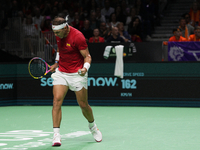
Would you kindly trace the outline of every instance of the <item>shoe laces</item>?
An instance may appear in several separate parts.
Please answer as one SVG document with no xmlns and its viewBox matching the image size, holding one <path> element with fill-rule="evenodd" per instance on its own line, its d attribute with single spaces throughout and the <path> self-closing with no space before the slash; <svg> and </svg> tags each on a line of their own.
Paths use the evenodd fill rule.
<svg viewBox="0 0 200 150">
<path fill-rule="evenodd" d="M 90 131 L 93 133 L 97 133 L 95 132 L 99 130 L 95 124 L 91 129 L 90 127 Z"/>
<path fill-rule="evenodd" d="M 58 140 L 58 138 L 61 142 L 60 135 L 61 134 L 55 133 L 54 136 L 53 140 Z"/>
</svg>

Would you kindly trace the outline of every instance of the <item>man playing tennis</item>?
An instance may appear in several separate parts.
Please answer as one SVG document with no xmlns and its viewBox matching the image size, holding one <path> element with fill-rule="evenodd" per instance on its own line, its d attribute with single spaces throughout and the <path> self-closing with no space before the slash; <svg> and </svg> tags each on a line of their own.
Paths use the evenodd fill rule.
<svg viewBox="0 0 200 150">
<path fill-rule="evenodd" d="M 52 23 L 52 28 L 54 33 L 56 37 L 58 47 L 55 62 L 55 64 L 51 66 L 51 70 L 56 72 L 52 74 L 53 82 L 53 96 L 54 94 L 53 103 L 52 115 L 53 121 L 53 127 L 54 131 L 53 144 L 52 146 L 60 146 L 61 144 L 60 130 L 61 116 L 61 106 L 63 102 L 64 98 L 67 93 L 68 89 L 69 89 L 75 92 L 77 101 L 81 109 L 84 116 L 89 122 L 89 128 L 94 138 L 98 142 L 102 142 L 102 135 L 95 124 L 92 109 L 88 103 L 87 84 L 87 78 L 88 74 L 87 73 L 89 69 L 91 62 L 91 58 L 85 38 L 81 32 L 72 27 L 68 25 L 66 20 L 60 17 L 55 17 Z"/>
</svg>

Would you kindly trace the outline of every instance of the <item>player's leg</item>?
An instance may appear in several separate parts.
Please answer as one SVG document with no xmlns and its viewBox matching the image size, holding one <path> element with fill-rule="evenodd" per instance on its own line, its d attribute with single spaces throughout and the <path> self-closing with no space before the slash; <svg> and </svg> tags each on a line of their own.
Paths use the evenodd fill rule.
<svg viewBox="0 0 200 150">
<path fill-rule="evenodd" d="M 94 120 L 93 113 L 91 108 L 89 104 L 88 103 L 88 98 L 87 89 L 85 89 L 84 87 L 79 91 L 75 91 L 76 96 L 77 100 L 78 103 L 81 109 L 84 116 L 88 121 L 89 122 L 93 122 Z"/>
<path fill-rule="evenodd" d="M 93 113 L 91 108 L 89 104 L 88 103 L 88 98 L 87 89 L 85 89 L 84 87 L 79 91 L 75 91 L 76 96 L 77 100 L 78 103 L 81 109 L 84 116 L 88 121 L 89 123 L 89 127 L 92 134 L 94 138 L 97 142 L 101 142 L 102 140 L 102 135 L 98 128 L 97 127 L 94 121 Z"/>
<path fill-rule="evenodd" d="M 53 122 L 54 134 L 52 146 L 60 146 L 61 144 L 60 129 L 60 125 L 62 116 L 61 107 L 65 96 L 68 90 L 68 86 L 62 85 L 54 85 L 53 88 L 53 97 L 54 95 L 53 101 L 52 116 Z"/>
<path fill-rule="evenodd" d="M 53 88 L 53 97 L 54 95 L 53 102 L 52 116 L 53 120 L 53 127 L 56 128 L 56 127 L 60 127 L 61 120 L 62 116 L 61 107 L 65 96 L 68 90 L 68 86 L 62 85 L 54 85 Z"/>
</svg>

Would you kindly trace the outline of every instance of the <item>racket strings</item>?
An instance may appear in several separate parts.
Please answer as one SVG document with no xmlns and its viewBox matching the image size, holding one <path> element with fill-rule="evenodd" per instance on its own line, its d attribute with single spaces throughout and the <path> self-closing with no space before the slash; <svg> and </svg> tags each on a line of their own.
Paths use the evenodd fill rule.
<svg viewBox="0 0 200 150">
<path fill-rule="evenodd" d="M 44 75 L 46 71 L 46 65 L 43 61 L 39 59 L 35 59 L 34 61 L 33 59 L 30 65 L 30 70 L 31 74 L 35 77 L 40 77 Z"/>
</svg>

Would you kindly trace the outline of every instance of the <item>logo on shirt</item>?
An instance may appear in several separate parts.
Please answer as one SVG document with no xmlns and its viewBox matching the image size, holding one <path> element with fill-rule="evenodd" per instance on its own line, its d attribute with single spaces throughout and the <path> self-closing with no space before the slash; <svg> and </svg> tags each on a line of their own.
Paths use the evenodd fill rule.
<svg viewBox="0 0 200 150">
<path fill-rule="evenodd" d="M 68 43 L 66 43 L 66 46 L 70 46 L 70 47 L 72 46 Z"/>
</svg>

